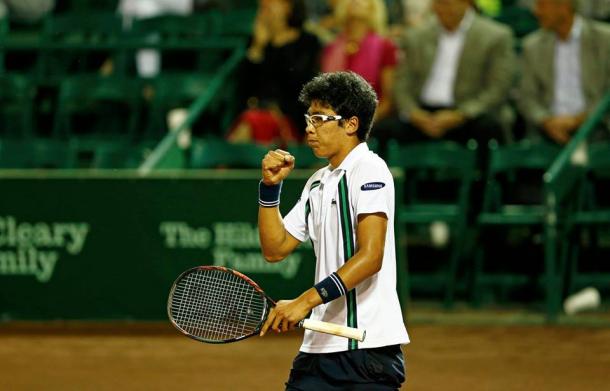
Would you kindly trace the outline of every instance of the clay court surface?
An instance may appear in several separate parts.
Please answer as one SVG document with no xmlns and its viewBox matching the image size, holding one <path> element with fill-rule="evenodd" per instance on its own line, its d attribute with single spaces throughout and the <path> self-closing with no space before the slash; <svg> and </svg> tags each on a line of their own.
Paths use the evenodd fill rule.
<svg viewBox="0 0 610 391">
<path fill-rule="evenodd" d="M 283 390 L 283 384 L 300 343 L 300 334 L 294 331 L 286 335 L 257 338 L 226 345 L 209 345 L 196 342 L 179 335 L 165 323 L 158 324 L 80 325 L 0 324 L 0 390 Z M 412 344 L 405 348 L 409 379 L 403 390 L 603 390 L 610 384 L 610 329 L 606 327 L 556 326 L 479 326 L 424 324 L 410 325 Z"/>
</svg>

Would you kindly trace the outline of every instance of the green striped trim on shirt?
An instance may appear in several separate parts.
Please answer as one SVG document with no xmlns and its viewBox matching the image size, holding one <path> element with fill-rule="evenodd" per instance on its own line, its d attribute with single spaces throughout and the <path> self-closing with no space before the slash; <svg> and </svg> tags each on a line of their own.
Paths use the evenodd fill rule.
<svg viewBox="0 0 610 391">
<path fill-rule="evenodd" d="M 307 225 L 307 221 L 310 211 L 311 213 L 311 202 L 309 197 L 308 199 L 305 206 L 305 222 Z M 310 186 L 309 192 L 310 192 L 321 184 L 319 180 L 316 181 L 314 181 Z"/>
<path fill-rule="evenodd" d="M 343 242 L 344 263 L 348 261 L 355 253 L 354 241 L 354 236 L 350 206 L 348 189 L 346 176 L 346 172 L 341 179 L 338 186 L 339 194 L 338 207 L 339 205 L 339 217 Z M 347 311 L 347 326 L 357 328 L 357 309 L 356 292 L 355 288 L 346 293 Z M 348 350 L 354 350 L 358 349 L 358 340 L 348 339 Z"/>
</svg>

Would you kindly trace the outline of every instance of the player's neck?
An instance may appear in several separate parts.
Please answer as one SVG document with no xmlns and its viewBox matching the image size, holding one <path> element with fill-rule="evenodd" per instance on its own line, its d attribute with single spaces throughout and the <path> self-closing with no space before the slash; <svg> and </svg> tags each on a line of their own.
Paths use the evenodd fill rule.
<svg viewBox="0 0 610 391">
<path fill-rule="evenodd" d="M 355 137 L 352 139 L 350 139 L 348 143 L 344 144 L 344 147 L 340 149 L 337 153 L 333 155 L 328 158 L 330 165 L 333 170 L 340 166 L 340 165 L 354 148 L 355 148 L 360 144 L 360 140 Z"/>
<path fill-rule="evenodd" d="M 575 19 L 574 20 L 574 15 L 570 15 L 560 24 L 555 28 L 555 32 L 559 38 L 559 39 L 563 41 L 567 41 L 570 37 L 570 36 Z"/>
</svg>

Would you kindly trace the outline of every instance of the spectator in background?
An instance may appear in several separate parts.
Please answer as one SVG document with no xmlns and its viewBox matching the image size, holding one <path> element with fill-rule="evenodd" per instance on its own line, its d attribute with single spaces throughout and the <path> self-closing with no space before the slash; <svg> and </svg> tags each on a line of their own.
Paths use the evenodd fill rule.
<svg viewBox="0 0 610 391">
<path fill-rule="evenodd" d="M 397 41 L 404 31 L 406 25 L 408 20 L 405 8 L 405 0 L 384 0 L 385 5 L 387 10 L 387 20 L 388 26 L 386 36 L 390 38 L 394 41 Z M 423 0 L 416 0 L 421 1 Z"/>
<path fill-rule="evenodd" d="M 141 19 L 150 18 L 165 14 L 170 14 L 187 15 L 192 13 L 193 9 L 193 0 L 120 0 L 118 7 L 118 12 L 122 15 L 125 29 L 129 29 L 134 19 Z M 161 66 L 161 59 L 160 54 L 157 50 L 151 49 L 140 49 L 136 54 L 136 66 L 138 74 L 143 77 L 154 77 L 159 73 Z M 157 39 L 152 35 L 151 40 Z"/>
<path fill-rule="evenodd" d="M 241 94 L 248 109 L 240 115 L 227 136 L 230 141 L 239 142 L 256 142 L 269 145 L 284 145 L 289 142 L 302 139 L 305 129 L 305 122 L 303 118 L 303 108 L 298 102 L 298 94 L 302 86 L 315 75 L 319 67 L 319 55 L 321 46 L 317 37 L 303 30 L 303 25 L 306 18 L 304 0 L 260 0 L 253 33 L 242 72 L 240 84 L 243 90 Z"/>
<path fill-rule="evenodd" d="M 431 9 L 432 0 L 403 0 L 404 4 L 403 5 L 404 12 L 406 25 L 409 27 L 415 27 L 423 24 L 428 22 L 433 16 Z"/>
<path fill-rule="evenodd" d="M 433 0 L 432 5 L 436 18 L 428 23 L 407 31 L 402 42 L 404 57 L 396 71 L 395 97 L 399 117 L 379 124 L 377 130 L 381 148 L 389 138 L 393 138 L 403 143 L 427 140 L 446 139 L 464 143 L 474 138 L 483 146 L 491 139 L 502 141 L 506 138 L 502 133 L 502 127 L 498 119 L 513 81 L 515 64 L 512 33 L 509 28 L 476 14 L 469 0 Z"/>
<path fill-rule="evenodd" d="M 11 20 L 26 24 L 34 24 L 41 21 L 44 17 L 52 11 L 55 5 L 55 0 L 1 0 L 8 10 L 8 14 Z"/>
<path fill-rule="evenodd" d="M 518 106 L 528 122 L 537 128 L 544 137 L 560 144 L 567 143 L 595 106 L 610 89 L 610 26 L 585 19 L 576 13 L 576 0 L 536 0 L 535 13 L 542 28 L 526 37 L 523 46 L 523 59 Z"/>
<path fill-rule="evenodd" d="M 610 21 L 610 0 L 579 0 L 577 8 L 580 14 L 586 17 L 602 21 Z M 520 0 L 519 2 L 526 6 L 533 8 L 536 0 Z"/>
<path fill-rule="evenodd" d="M 337 19 L 335 9 L 341 0 L 308 0 L 306 3 L 309 18 L 305 25 L 306 30 L 316 35 L 323 44 L 328 44 L 334 40 L 339 33 L 342 27 Z M 388 35 L 392 37 L 399 34 L 396 33 L 403 30 L 406 19 L 404 6 L 407 0 L 383 0 L 386 9 Z M 410 0 L 417 4 L 430 0 Z"/>
<path fill-rule="evenodd" d="M 341 31 L 335 40 L 324 48 L 321 60 L 321 71 L 328 72 L 350 70 L 360 75 L 372 85 L 379 98 L 379 104 L 375 116 L 376 120 L 386 118 L 393 110 L 393 95 L 392 88 L 394 80 L 394 72 L 397 61 L 396 47 L 393 42 L 383 36 L 387 28 L 387 18 L 385 5 L 383 0 L 339 0 L 335 10 L 337 19 L 341 27 Z"/>
<path fill-rule="evenodd" d="M 604 21 L 610 21 L 610 0 L 581 0 L 581 10 L 584 15 L 591 18 Z"/>
<path fill-rule="evenodd" d="M 340 29 L 340 27 L 336 17 L 335 8 L 339 1 L 340 0 L 309 0 L 306 2 L 308 19 L 305 24 L 305 29 L 318 37 L 322 44 L 327 44 L 333 41 L 336 37 Z"/>
</svg>

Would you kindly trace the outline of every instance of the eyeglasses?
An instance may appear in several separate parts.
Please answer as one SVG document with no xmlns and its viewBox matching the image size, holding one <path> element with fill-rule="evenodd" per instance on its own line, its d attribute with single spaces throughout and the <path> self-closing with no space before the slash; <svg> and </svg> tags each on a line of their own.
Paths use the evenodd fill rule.
<svg viewBox="0 0 610 391">
<path fill-rule="evenodd" d="M 338 120 L 342 119 L 342 116 L 338 115 L 331 115 L 315 114 L 311 115 L 307 114 L 304 114 L 306 123 L 309 127 L 309 124 L 315 128 L 322 126 L 325 122 Z"/>
</svg>

